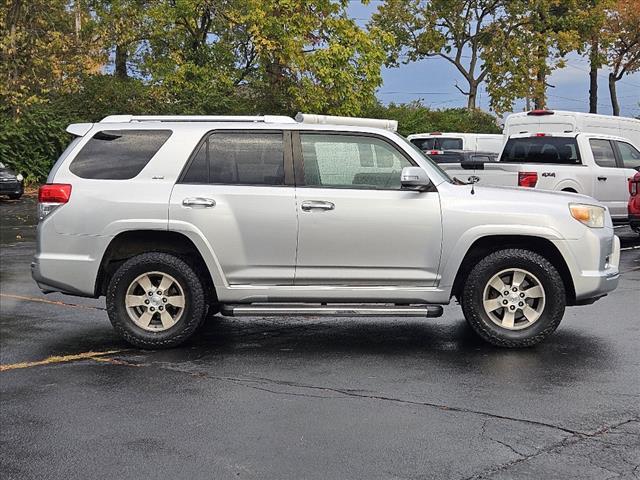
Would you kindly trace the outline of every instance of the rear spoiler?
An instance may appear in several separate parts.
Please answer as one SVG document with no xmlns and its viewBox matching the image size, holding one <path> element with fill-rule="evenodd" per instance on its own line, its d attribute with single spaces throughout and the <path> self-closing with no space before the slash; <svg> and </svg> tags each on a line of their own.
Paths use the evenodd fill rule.
<svg viewBox="0 0 640 480">
<path fill-rule="evenodd" d="M 94 124 L 92 123 L 77 123 L 71 124 L 65 130 L 72 135 L 79 137 L 82 137 L 88 133 L 92 128 Z"/>
</svg>

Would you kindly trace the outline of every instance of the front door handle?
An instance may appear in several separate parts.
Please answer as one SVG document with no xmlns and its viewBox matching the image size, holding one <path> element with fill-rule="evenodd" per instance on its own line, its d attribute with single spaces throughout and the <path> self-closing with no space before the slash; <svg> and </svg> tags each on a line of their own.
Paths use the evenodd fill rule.
<svg viewBox="0 0 640 480">
<path fill-rule="evenodd" d="M 301 207 L 303 211 L 310 211 L 314 209 L 325 210 L 334 210 L 335 206 L 332 202 L 324 201 L 320 201 L 310 200 L 302 202 Z"/>
<path fill-rule="evenodd" d="M 182 203 L 183 206 L 190 207 L 195 207 L 193 206 L 208 208 L 214 207 L 216 204 L 215 200 L 209 198 L 197 197 L 191 198 L 185 198 Z"/>
<path fill-rule="evenodd" d="M 603 176 L 599 176 L 596 178 L 600 181 L 606 181 L 607 179 L 608 178 Z"/>
</svg>

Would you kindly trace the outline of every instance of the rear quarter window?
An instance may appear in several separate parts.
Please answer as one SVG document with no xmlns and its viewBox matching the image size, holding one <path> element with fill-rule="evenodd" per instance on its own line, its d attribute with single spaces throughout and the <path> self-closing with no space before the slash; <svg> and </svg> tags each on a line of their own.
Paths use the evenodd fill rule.
<svg viewBox="0 0 640 480">
<path fill-rule="evenodd" d="M 172 134 L 171 130 L 104 130 L 95 134 L 84 146 L 68 167 L 70 171 L 81 178 L 92 179 L 126 180 L 137 176 Z"/>
<path fill-rule="evenodd" d="M 538 137 L 512 138 L 508 140 L 501 156 L 500 161 L 514 163 L 533 163 L 556 164 L 579 165 L 581 161 L 576 139 L 573 137 L 557 137 L 545 136 Z"/>
</svg>

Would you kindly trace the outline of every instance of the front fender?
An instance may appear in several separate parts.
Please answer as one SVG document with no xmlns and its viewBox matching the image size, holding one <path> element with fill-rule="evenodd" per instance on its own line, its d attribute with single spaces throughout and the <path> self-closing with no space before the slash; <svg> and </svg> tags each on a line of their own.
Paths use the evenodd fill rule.
<svg viewBox="0 0 640 480">
<path fill-rule="evenodd" d="M 550 227 L 538 226 L 516 225 L 505 225 L 498 224 L 494 225 L 480 225 L 472 227 L 467 230 L 458 237 L 454 243 L 444 242 L 445 251 L 443 251 L 439 286 L 443 290 L 448 291 L 450 296 L 456 276 L 465 257 L 474 243 L 483 238 L 494 236 L 502 236 L 534 237 L 543 238 L 551 241 L 555 244 L 561 244 L 562 236 L 554 229 Z M 446 245 L 452 245 L 449 249 Z"/>
</svg>

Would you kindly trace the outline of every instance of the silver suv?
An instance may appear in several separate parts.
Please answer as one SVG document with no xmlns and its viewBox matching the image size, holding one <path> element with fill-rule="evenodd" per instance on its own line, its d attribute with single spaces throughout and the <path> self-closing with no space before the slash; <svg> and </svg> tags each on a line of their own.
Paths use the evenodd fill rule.
<svg viewBox="0 0 640 480">
<path fill-rule="evenodd" d="M 470 325 L 483 339 L 500 346 L 519 347 L 537 344 L 556 329 L 567 305 L 589 304 L 617 287 L 620 248 L 608 210 L 590 197 L 512 188 L 479 187 L 455 181 L 396 132 L 393 121 L 302 115 L 295 117 L 142 117 L 111 116 L 96 124 L 73 124 L 67 130 L 77 136 L 57 162 L 39 193 L 38 247 L 31 274 L 43 291 L 90 297 L 104 296 L 112 325 L 128 342 L 144 348 L 172 347 L 190 338 L 208 315 L 307 315 L 438 316 L 455 295 Z"/>
</svg>

